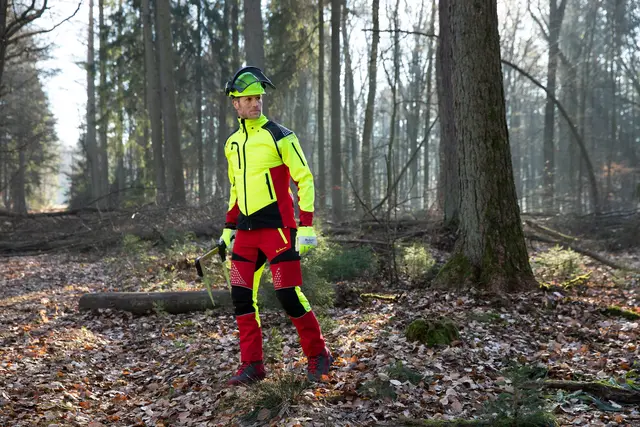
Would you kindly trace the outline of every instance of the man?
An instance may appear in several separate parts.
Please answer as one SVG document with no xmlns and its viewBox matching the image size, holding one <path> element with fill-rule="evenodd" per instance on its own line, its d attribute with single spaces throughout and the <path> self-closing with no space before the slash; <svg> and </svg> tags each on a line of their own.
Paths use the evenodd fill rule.
<svg viewBox="0 0 640 427">
<path fill-rule="evenodd" d="M 228 174 L 231 185 L 229 204 L 225 226 L 219 243 L 222 247 L 232 249 L 231 272 L 232 297 L 240 340 L 241 365 L 235 376 L 229 380 L 228 385 L 247 385 L 265 379 L 261 330 L 257 304 L 258 287 L 265 262 L 269 261 L 277 297 L 297 329 L 302 349 L 308 360 L 307 377 L 315 382 L 327 374 L 333 360 L 327 348 L 318 322 L 306 298 L 300 288 L 302 281 L 300 255 L 315 246 L 317 241 L 312 225 L 314 206 L 314 186 L 312 174 L 296 136 L 292 131 L 266 118 L 262 113 L 262 98 L 266 86 L 276 88 L 259 68 L 248 66 L 240 69 L 226 85 L 225 92 L 231 98 L 238 117 L 239 127 L 225 142 L 225 155 L 228 161 Z M 293 200 L 289 185 L 291 177 L 298 187 L 300 217 L 299 225 L 295 222 Z"/>
</svg>

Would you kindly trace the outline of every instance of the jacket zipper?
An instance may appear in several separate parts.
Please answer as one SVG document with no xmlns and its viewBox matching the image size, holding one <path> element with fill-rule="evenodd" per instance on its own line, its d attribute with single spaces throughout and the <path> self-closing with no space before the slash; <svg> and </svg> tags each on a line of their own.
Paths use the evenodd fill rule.
<svg viewBox="0 0 640 427">
<path fill-rule="evenodd" d="M 265 174 L 266 184 L 269 191 L 270 199 L 273 200 L 273 195 L 269 180 L 269 176 L 268 172 L 266 173 Z"/>
<path fill-rule="evenodd" d="M 243 146 L 243 154 L 244 170 L 243 174 L 244 178 L 243 181 L 244 191 L 245 207 L 245 211 L 248 218 L 249 215 L 248 205 L 247 198 L 247 178 L 246 155 L 246 146 L 248 139 L 248 135 L 246 126 L 245 119 L 241 120 L 245 136 L 245 140 Z M 251 228 L 249 224 L 249 229 Z"/>
<path fill-rule="evenodd" d="M 231 146 L 235 145 L 236 146 L 236 150 L 238 161 L 239 170 L 240 169 L 242 169 L 242 165 L 240 155 L 239 149 L 239 145 L 237 142 L 233 142 L 232 141 Z"/>
</svg>

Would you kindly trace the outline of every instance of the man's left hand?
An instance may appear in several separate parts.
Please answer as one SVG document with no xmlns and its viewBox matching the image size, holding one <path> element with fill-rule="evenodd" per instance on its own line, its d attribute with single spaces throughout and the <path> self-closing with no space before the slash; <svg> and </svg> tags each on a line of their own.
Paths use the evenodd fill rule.
<svg viewBox="0 0 640 427">
<path fill-rule="evenodd" d="M 300 226 L 297 231 L 297 249 L 300 255 L 303 255 L 311 249 L 317 246 L 317 237 L 314 229 L 310 226 Z"/>
</svg>

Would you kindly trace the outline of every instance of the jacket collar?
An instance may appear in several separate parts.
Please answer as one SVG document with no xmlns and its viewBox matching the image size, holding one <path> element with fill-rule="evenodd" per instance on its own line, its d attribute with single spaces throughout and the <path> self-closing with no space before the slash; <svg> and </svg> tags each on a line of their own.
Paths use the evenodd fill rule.
<svg viewBox="0 0 640 427">
<path fill-rule="evenodd" d="M 262 113 L 259 118 L 253 119 L 242 119 L 238 116 L 238 120 L 240 127 L 241 131 L 243 131 L 243 120 L 248 130 L 249 129 L 254 128 L 260 128 L 265 124 L 266 124 L 268 120 L 266 116 Z"/>
</svg>

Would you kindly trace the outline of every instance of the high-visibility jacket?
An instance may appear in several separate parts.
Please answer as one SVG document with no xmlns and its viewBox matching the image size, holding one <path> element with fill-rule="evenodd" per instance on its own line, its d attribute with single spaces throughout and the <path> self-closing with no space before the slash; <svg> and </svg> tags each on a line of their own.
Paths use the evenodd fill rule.
<svg viewBox="0 0 640 427">
<path fill-rule="evenodd" d="M 256 119 L 239 119 L 239 128 L 229 136 L 225 144 L 225 153 L 228 163 L 228 175 L 231 185 L 229 203 L 226 219 L 226 227 L 247 230 L 261 228 L 297 228 L 294 214 L 293 196 L 289 186 L 292 177 L 298 188 L 298 202 L 300 213 L 300 226 L 312 226 L 314 206 L 314 184 L 312 174 L 297 137 L 292 131 L 262 116 Z"/>
</svg>

